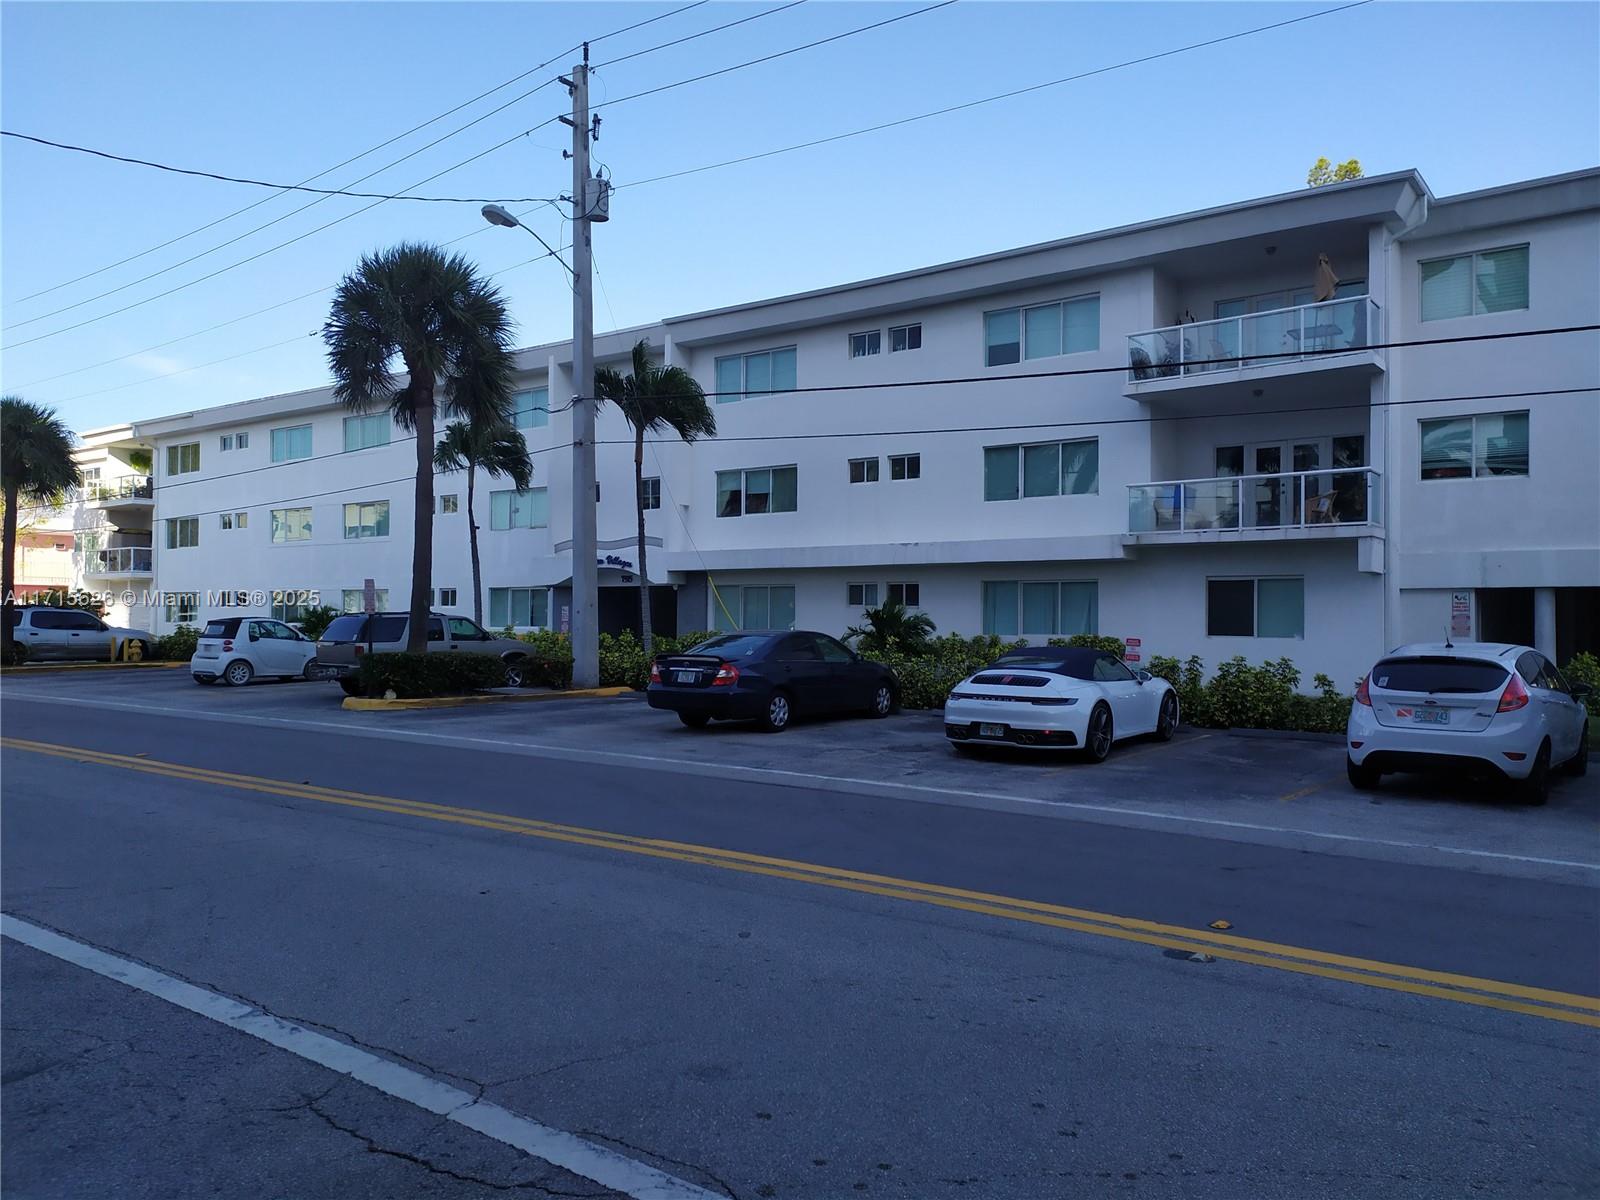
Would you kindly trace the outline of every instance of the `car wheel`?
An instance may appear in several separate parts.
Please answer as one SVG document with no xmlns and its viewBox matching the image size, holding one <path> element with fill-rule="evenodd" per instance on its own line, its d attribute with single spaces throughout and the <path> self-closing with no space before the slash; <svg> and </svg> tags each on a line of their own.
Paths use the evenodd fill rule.
<svg viewBox="0 0 1600 1200">
<path fill-rule="evenodd" d="M 1578 749 L 1576 754 L 1566 765 L 1567 774 L 1576 777 L 1581 777 L 1587 774 L 1588 769 L 1590 728 L 1586 720 L 1581 730 Z"/>
<path fill-rule="evenodd" d="M 1162 701 L 1158 717 L 1156 732 L 1158 739 L 1162 741 L 1169 741 L 1173 738 L 1178 722 L 1179 705 L 1175 693 L 1169 691 Z"/>
<path fill-rule="evenodd" d="M 244 660 L 235 660 L 226 667 L 223 673 L 223 679 L 231 686 L 239 687 L 249 684 L 253 677 L 254 673 L 250 663 Z"/>
<path fill-rule="evenodd" d="M 306 681 L 315 681 L 321 679 L 320 666 L 314 658 L 306 662 L 300 677 Z"/>
<path fill-rule="evenodd" d="M 1529 806 L 1540 806 L 1547 802 L 1550 783 L 1550 760 L 1551 754 L 1549 742 L 1545 741 L 1540 747 L 1528 777 L 1517 784 L 1515 790 L 1517 799 L 1522 803 Z"/>
<path fill-rule="evenodd" d="M 710 719 L 706 714 L 688 713 L 681 712 L 677 714 L 680 721 L 683 725 L 691 729 L 704 729 L 709 723 Z"/>
<path fill-rule="evenodd" d="M 1353 788 L 1362 791 L 1370 791 L 1378 788 L 1381 778 L 1381 773 L 1375 769 L 1360 765 L 1347 756 L 1347 777 Z"/>
<path fill-rule="evenodd" d="M 875 688 L 868 711 L 869 716 L 876 718 L 884 718 L 894 711 L 895 705 L 895 699 L 893 689 L 888 683 L 882 683 Z"/>
<path fill-rule="evenodd" d="M 793 716 L 791 700 L 788 694 L 782 691 L 774 691 L 770 697 L 760 722 L 763 729 L 768 732 L 780 732 L 787 728 Z"/>
<path fill-rule="evenodd" d="M 353 697 L 362 695 L 362 690 L 358 680 L 353 677 L 346 676 L 339 679 L 340 686 L 345 695 Z"/>
<path fill-rule="evenodd" d="M 520 658 L 515 658 L 505 662 L 504 686 L 512 688 L 521 688 L 526 686 L 527 674 L 525 661 Z"/>
<path fill-rule="evenodd" d="M 1090 716 L 1085 737 L 1085 753 L 1089 761 L 1095 763 L 1103 762 L 1109 755 L 1114 740 L 1113 717 L 1109 707 L 1102 703 L 1096 705 Z"/>
</svg>

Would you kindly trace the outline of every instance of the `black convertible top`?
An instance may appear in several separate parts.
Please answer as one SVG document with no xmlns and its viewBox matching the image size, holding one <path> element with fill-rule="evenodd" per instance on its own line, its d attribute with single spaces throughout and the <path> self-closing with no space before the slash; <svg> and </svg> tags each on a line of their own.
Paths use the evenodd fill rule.
<svg viewBox="0 0 1600 1200">
<path fill-rule="evenodd" d="M 994 662 L 986 671 L 1029 668 L 1082 680 L 1093 680 L 1095 663 L 1102 658 L 1116 660 L 1116 656 L 1108 651 L 1085 647 L 1041 646 L 1009 651 Z"/>
</svg>

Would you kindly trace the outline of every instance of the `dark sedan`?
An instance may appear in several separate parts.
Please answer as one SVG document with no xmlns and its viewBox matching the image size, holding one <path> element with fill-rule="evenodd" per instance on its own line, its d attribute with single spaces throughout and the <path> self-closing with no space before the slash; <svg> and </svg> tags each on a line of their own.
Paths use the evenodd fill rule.
<svg viewBox="0 0 1600 1200">
<path fill-rule="evenodd" d="M 653 663 L 647 697 L 650 707 L 676 712 L 686 727 L 703 728 L 711 719 L 754 720 L 771 733 L 786 729 L 797 712 L 806 715 L 855 712 L 881 718 L 894 711 L 899 697 L 896 675 L 884 665 L 861 658 L 836 639 L 820 633 L 801 631 L 742 631 L 715 636 L 682 654 L 662 656 Z"/>
</svg>

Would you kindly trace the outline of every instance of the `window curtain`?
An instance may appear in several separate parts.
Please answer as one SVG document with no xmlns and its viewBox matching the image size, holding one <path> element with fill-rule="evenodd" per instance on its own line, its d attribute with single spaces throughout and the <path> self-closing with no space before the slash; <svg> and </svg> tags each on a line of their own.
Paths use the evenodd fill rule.
<svg viewBox="0 0 1600 1200">
<path fill-rule="evenodd" d="M 774 468 L 771 473 L 771 512 L 793 512 L 797 510 L 797 467 Z M 874 478 L 876 477 L 877 459 L 872 460 Z"/>
<path fill-rule="evenodd" d="M 1528 273 L 1529 269 L 1529 246 L 1511 248 L 1481 253 L 1475 256 L 1474 270 L 1477 313 L 1491 313 L 1525 309 L 1529 307 Z"/>
<path fill-rule="evenodd" d="M 1020 361 L 1021 335 L 1020 312 L 1014 309 L 985 314 L 986 364 L 990 366 L 1012 364 Z"/>
<path fill-rule="evenodd" d="M 1025 356 L 1029 359 L 1058 356 L 1062 353 L 1061 307 L 1058 303 L 1026 309 L 1024 314 L 1025 332 Z"/>
<path fill-rule="evenodd" d="M 1075 353 L 1099 349 L 1100 304 L 1098 295 L 1069 302 L 1063 306 L 1063 349 L 1065 353 Z"/>
<path fill-rule="evenodd" d="M 1018 460 L 1019 448 L 1015 446 L 987 447 L 984 451 L 984 501 L 1014 500 L 1018 498 Z"/>
<path fill-rule="evenodd" d="M 1057 605 L 1059 585 L 1052 582 L 1022 584 L 1022 632 L 1029 635 L 1036 634 L 1055 635 L 1058 631 L 1058 620 Z"/>
<path fill-rule="evenodd" d="M 1466 316 L 1472 313 L 1472 255 L 1421 263 L 1421 320 L 1428 321 Z"/>
<path fill-rule="evenodd" d="M 1257 582 L 1257 637 L 1299 638 L 1304 636 L 1304 580 L 1299 578 L 1287 579 L 1262 579 Z"/>
<path fill-rule="evenodd" d="M 1018 612 L 1018 583 L 1007 581 L 986 581 L 983 585 L 983 633 L 1014 637 L 1018 632 L 1017 626 Z"/>
<path fill-rule="evenodd" d="M 716 359 L 716 390 L 719 394 L 715 399 L 720 403 L 736 402 L 742 398 L 743 384 L 743 361 L 740 355 Z"/>
</svg>

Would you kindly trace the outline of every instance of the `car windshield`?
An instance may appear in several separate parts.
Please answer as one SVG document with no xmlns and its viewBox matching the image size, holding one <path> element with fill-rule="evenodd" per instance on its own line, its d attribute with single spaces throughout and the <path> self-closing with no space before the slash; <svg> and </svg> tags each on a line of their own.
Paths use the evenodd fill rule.
<svg viewBox="0 0 1600 1200">
<path fill-rule="evenodd" d="M 1370 686 L 1398 692 L 1479 694 L 1499 691 L 1504 686 L 1508 673 L 1506 666 L 1493 662 L 1440 656 L 1434 657 L 1419 656 L 1381 660 L 1372 670 Z"/>
<path fill-rule="evenodd" d="M 332 642 L 351 641 L 359 640 L 362 635 L 362 629 L 366 619 L 365 614 L 347 614 L 335 618 L 323 633 L 321 640 Z"/>
<path fill-rule="evenodd" d="M 1084 655 L 1053 655 L 1045 653 L 1009 655 L 995 662 L 987 671 L 1004 671 L 1022 669 L 1029 669 L 1046 672 L 1080 680 L 1092 680 L 1094 676 L 1094 651 Z"/>
<path fill-rule="evenodd" d="M 689 655 L 713 655 L 726 659 L 749 657 L 757 653 L 766 647 L 771 639 L 765 635 L 729 634 L 711 638 L 685 652 Z"/>
</svg>

